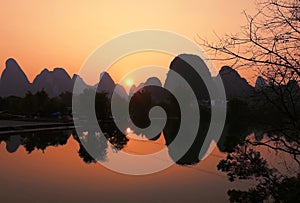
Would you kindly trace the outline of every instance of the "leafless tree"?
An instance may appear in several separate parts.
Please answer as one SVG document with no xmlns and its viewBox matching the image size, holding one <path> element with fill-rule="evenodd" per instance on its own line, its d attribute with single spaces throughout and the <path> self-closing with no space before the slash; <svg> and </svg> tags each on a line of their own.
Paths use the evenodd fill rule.
<svg viewBox="0 0 300 203">
<path fill-rule="evenodd" d="M 267 88 L 260 88 L 267 103 L 272 105 L 286 116 L 295 128 L 299 125 L 300 90 L 299 86 L 300 76 L 300 0 L 262 0 L 257 3 L 257 13 L 252 16 L 245 13 L 247 24 L 241 28 L 241 33 L 232 35 L 226 35 L 214 43 L 208 41 L 200 38 L 200 44 L 206 47 L 210 52 L 214 52 L 215 58 L 212 60 L 219 60 L 231 62 L 233 67 L 237 69 L 243 67 L 253 70 L 266 81 Z"/>
<path fill-rule="evenodd" d="M 247 21 L 246 25 L 241 27 L 241 32 L 237 34 L 226 35 L 222 37 L 216 42 L 211 42 L 199 37 L 199 44 L 205 47 L 211 56 L 216 56 L 211 60 L 224 61 L 236 69 L 243 68 L 250 69 L 255 72 L 266 81 L 265 86 L 260 88 L 257 92 L 257 98 L 261 99 L 262 93 L 265 102 L 279 111 L 284 117 L 282 126 L 277 126 L 269 131 L 265 139 L 257 141 L 246 138 L 241 145 L 264 146 L 270 149 L 290 154 L 300 167 L 300 124 L 299 120 L 300 98 L 300 90 L 299 86 L 300 78 L 300 0 L 259 0 L 257 3 L 257 13 L 254 15 L 244 14 Z M 231 162 L 233 161 L 231 156 L 219 164 L 221 170 L 228 172 L 228 175 L 237 174 Z M 239 192 L 237 197 L 242 197 L 247 193 Z M 241 153 L 237 153 L 237 159 L 241 159 Z M 285 125 L 288 121 L 291 125 Z M 232 193 L 230 196 L 237 195 Z"/>
<path fill-rule="evenodd" d="M 252 16 L 244 13 L 247 21 L 247 25 L 242 27 L 241 33 L 227 36 L 220 38 L 218 42 L 214 43 L 209 42 L 200 38 L 200 44 L 205 46 L 209 51 L 213 51 L 216 57 L 214 60 L 219 60 L 231 62 L 234 68 L 246 67 L 256 71 L 258 75 L 262 76 L 269 85 L 268 93 L 266 99 L 270 102 L 277 108 L 288 116 L 293 120 L 297 118 L 296 106 L 299 101 L 299 90 L 294 83 L 299 83 L 300 71 L 300 0 L 264 0 L 257 3 L 258 10 L 256 14 Z M 273 91 L 270 95 L 270 89 Z"/>
</svg>

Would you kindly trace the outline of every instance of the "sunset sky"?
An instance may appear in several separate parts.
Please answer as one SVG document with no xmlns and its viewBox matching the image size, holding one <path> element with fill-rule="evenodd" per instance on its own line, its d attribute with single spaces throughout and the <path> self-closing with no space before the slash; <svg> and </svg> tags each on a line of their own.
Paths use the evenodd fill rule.
<svg viewBox="0 0 300 203">
<path fill-rule="evenodd" d="M 245 19 L 242 12 L 245 10 L 250 13 L 254 11 L 255 6 L 253 0 L 209 0 L 185 0 L 144 1 L 136 0 L 118 1 L 114 0 L 108 1 L 93 0 L 87 1 L 58 0 L 44 1 L 26 0 L 28 1 L 1 1 L 0 11 L 1 15 L 0 22 L 1 28 L 0 37 L 0 73 L 4 69 L 6 59 L 11 57 L 16 59 L 31 81 L 42 69 L 47 68 L 51 70 L 56 67 L 64 67 L 71 76 L 78 71 L 89 55 L 104 42 L 123 33 L 144 29 L 160 29 L 175 32 L 194 40 L 198 35 L 209 40 L 216 40 L 215 33 L 220 36 L 226 33 L 235 33 L 239 31 L 241 25 L 245 24 Z M 112 77 L 117 81 L 134 67 L 145 65 L 149 63 L 167 67 L 172 58 L 166 55 L 160 56 L 147 53 L 143 56 L 137 54 L 115 64 L 116 71 L 111 72 Z M 246 73 L 240 72 L 244 77 Z"/>
</svg>

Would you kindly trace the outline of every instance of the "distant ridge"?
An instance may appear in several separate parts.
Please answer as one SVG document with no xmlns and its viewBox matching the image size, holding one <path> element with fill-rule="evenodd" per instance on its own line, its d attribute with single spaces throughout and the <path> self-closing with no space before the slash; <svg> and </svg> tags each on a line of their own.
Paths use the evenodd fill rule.
<svg viewBox="0 0 300 203">
<path fill-rule="evenodd" d="M 18 64 L 14 59 L 11 58 L 6 61 L 4 70 L 1 76 L 0 81 L 0 96 L 3 97 L 12 96 L 16 96 L 23 97 L 29 90 L 33 93 L 43 90 L 51 97 L 57 96 L 65 92 L 72 92 L 76 94 L 80 94 L 87 88 L 92 88 L 92 86 L 87 85 L 84 81 L 79 75 L 75 74 L 71 78 L 69 74 L 62 68 L 54 68 L 52 72 L 46 68 L 41 71 L 34 79 L 32 83 L 30 83 L 26 75 Z M 116 93 L 123 98 L 127 100 L 128 96 L 123 86 L 116 84 L 111 77 L 106 71 L 100 74 L 99 82 L 94 86 L 97 87 L 97 92 L 102 93 L 107 93 L 108 96 L 111 97 L 114 90 L 116 89 Z M 76 81 L 76 88 L 73 92 L 74 85 Z"/>
<path fill-rule="evenodd" d="M 75 74 L 71 77 L 63 68 L 55 68 L 51 71 L 47 69 L 42 70 L 34 79 L 32 83 L 30 83 L 26 75 L 18 64 L 15 59 L 11 58 L 6 61 L 5 66 L 0 79 L 0 96 L 4 97 L 11 96 L 25 96 L 27 91 L 31 91 L 34 93 L 43 89 L 44 89 L 51 98 L 59 95 L 64 92 L 72 92 L 76 80 L 77 82 L 77 88 L 74 93 L 78 94 L 82 93 L 84 89 L 93 87 L 88 85 L 87 85 L 81 77 Z M 228 66 L 223 66 L 219 72 L 219 75 L 223 81 L 226 93 L 228 99 L 237 98 L 244 98 L 253 93 L 254 89 L 245 79 L 241 77 L 237 71 Z M 186 58 L 197 66 L 201 67 L 201 64 L 195 64 L 200 62 L 199 61 L 197 56 L 188 54 L 182 54 L 174 58 L 169 68 L 178 73 L 192 83 L 198 84 L 197 91 L 201 91 L 204 98 L 208 97 L 203 91 L 207 93 L 204 84 L 199 84 L 199 79 L 195 78 L 196 74 L 192 73 L 191 70 L 187 70 L 189 66 L 184 60 Z M 123 86 L 116 84 L 107 72 L 104 72 L 100 74 L 99 84 L 94 85 L 99 93 L 107 93 L 108 97 L 111 97 L 114 90 L 116 89 L 116 93 L 123 98 L 129 98 Z M 136 89 L 142 88 L 146 85 L 152 84 L 162 86 L 161 81 L 157 78 L 151 77 L 145 82 L 137 86 L 133 85 L 128 94 L 132 96 Z M 255 89 L 260 88 L 257 86 L 265 86 L 266 84 L 264 80 L 258 77 Z M 168 76 L 164 86 L 167 84 L 172 87 L 170 76 Z M 202 71 L 205 75 L 210 76 L 209 70 L 203 69 Z M 159 98 L 154 98 L 155 100 L 159 100 Z"/>
<path fill-rule="evenodd" d="M 73 83 L 71 78 L 65 70 L 61 68 L 56 68 L 52 71 L 47 70 L 49 69 L 45 69 L 38 75 L 36 77 L 33 81 L 32 86 L 32 92 L 35 93 L 44 89 L 50 97 L 52 97 L 57 96 L 63 92 L 71 92 L 73 88 Z"/>
<path fill-rule="evenodd" d="M 2 73 L 0 83 L 0 96 L 4 97 L 11 96 L 16 96 L 23 97 L 29 91 L 35 93 L 42 90 L 46 91 L 50 97 L 54 97 L 59 95 L 64 92 L 72 92 L 73 90 L 74 84 L 77 78 L 79 84 L 78 89 L 75 93 L 76 94 L 82 93 L 84 89 L 89 87 L 78 75 L 74 74 L 72 78 L 69 75 L 63 68 L 54 68 L 53 72 L 45 68 L 34 79 L 32 83 L 30 83 L 26 75 L 18 64 L 14 59 L 10 58 L 5 62 L 5 68 Z"/>
</svg>

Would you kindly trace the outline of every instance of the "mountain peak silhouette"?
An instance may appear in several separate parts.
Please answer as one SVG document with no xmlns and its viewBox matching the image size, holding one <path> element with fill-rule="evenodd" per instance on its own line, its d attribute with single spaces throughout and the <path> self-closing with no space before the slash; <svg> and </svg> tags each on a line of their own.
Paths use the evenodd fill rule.
<svg viewBox="0 0 300 203">
<path fill-rule="evenodd" d="M 53 69 L 53 73 L 56 74 L 60 74 L 70 78 L 69 74 L 67 73 L 65 69 L 57 67 Z"/>
<path fill-rule="evenodd" d="M 219 72 L 223 72 L 224 73 L 234 71 L 236 71 L 229 66 L 224 66 L 222 67 L 221 68 Z"/>
<path fill-rule="evenodd" d="M 89 87 L 83 80 L 81 77 L 75 74 L 71 77 L 63 68 L 55 68 L 51 71 L 46 68 L 41 71 L 34 79 L 32 83 L 30 83 L 27 77 L 15 59 L 9 58 L 5 63 L 5 68 L 0 79 L 0 96 L 25 96 L 27 91 L 31 91 L 34 93 L 43 89 L 47 92 L 50 97 L 57 96 L 65 91 L 72 92 L 75 81 L 79 81 L 78 90 L 74 94 L 79 94 L 85 89 Z M 206 99 L 209 98 L 207 90 L 201 78 L 205 76 L 212 78 L 208 68 L 206 68 L 204 61 L 199 57 L 195 55 L 185 54 L 181 54 L 174 58 L 170 65 L 170 70 L 168 74 L 164 86 L 175 87 L 179 85 L 177 81 L 171 80 L 172 71 L 176 72 L 187 81 L 189 81 L 190 85 L 197 88 L 193 90 L 198 92 L 202 99 Z M 237 71 L 228 66 L 223 66 L 219 72 L 219 74 L 223 81 L 227 97 L 229 99 L 238 97 L 239 98 L 248 96 L 254 89 L 245 79 L 241 77 Z M 106 71 L 100 74 L 100 79 L 97 85 L 97 92 L 106 92 L 108 97 L 111 97 L 117 85 Z M 151 77 L 145 82 L 137 86 L 133 86 L 130 88 L 129 95 L 133 95 L 136 90 L 142 88 L 146 85 L 150 85 L 163 86 L 159 78 Z M 118 91 L 121 96 L 125 98 L 124 88 L 118 87 Z M 199 75 L 194 69 L 195 66 L 200 73 L 201 77 Z"/>
<path fill-rule="evenodd" d="M 167 74 L 167 77 L 164 86 L 173 89 L 184 87 L 184 84 L 180 84 L 180 81 L 174 78 L 178 77 L 173 73 L 175 72 L 188 83 L 198 97 L 197 100 L 209 100 L 209 94 L 205 83 L 204 82 L 204 78 L 211 81 L 211 76 L 210 72 L 208 68 L 204 62 L 199 56 L 190 54 L 180 54 L 173 59 L 170 65 L 170 70 Z M 179 91 L 185 91 L 183 89 Z"/>
<path fill-rule="evenodd" d="M 116 86 L 115 82 L 113 80 L 110 75 L 106 72 L 102 72 L 100 75 L 100 79 L 98 84 L 97 85 L 97 92 L 102 93 L 107 93 L 107 95 L 110 99 Z"/>
<path fill-rule="evenodd" d="M 161 81 L 156 77 L 150 77 L 150 79 L 149 77 L 145 83 L 145 85 L 151 85 L 160 86 L 161 88 L 162 84 Z"/>
<path fill-rule="evenodd" d="M 51 72 L 46 68 L 44 68 L 41 72 L 41 74 L 45 74 Z"/>
<path fill-rule="evenodd" d="M 75 88 L 74 85 L 76 81 L 76 89 L 75 89 L 72 90 L 74 94 L 78 94 L 76 95 L 83 93 L 84 89 L 87 89 L 89 87 L 79 75 L 75 74 L 74 73 L 71 79 L 74 89 Z"/>
<path fill-rule="evenodd" d="M 258 76 L 255 83 L 255 90 L 258 91 L 262 90 L 268 86 L 267 82 L 266 82 L 262 76 Z"/>
<path fill-rule="evenodd" d="M 246 79 L 241 77 L 239 73 L 234 69 L 228 66 L 224 66 L 220 69 L 219 73 L 219 77 L 220 76 L 223 82 L 226 94 L 227 99 L 238 98 L 243 98 L 247 97 L 253 93 L 253 87 L 248 83 Z"/>
<path fill-rule="evenodd" d="M 0 86 L 0 95 L 3 96 L 24 96 L 29 89 L 30 87 L 30 83 L 26 75 L 14 58 L 9 58 L 6 62 L 4 71 L 2 72 Z"/>
<path fill-rule="evenodd" d="M 40 91 L 43 89 L 47 92 L 50 97 L 58 96 L 60 94 L 64 92 L 72 92 L 73 88 L 73 84 L 74 84 L 71 78 L 66 71 L 62 68 L 54 68 L 53 71 L 49 71 L 48 69 L 44 69 L 41 73 L 37 75 L 32 84 L 32 91 L 35 92 Z"/>
<path fill-rule="evenodd" d="M 11 58 L 10 58 L 6 60 L 5 64 L 7 69 L 13 69 L 17 70 L 17 69 L 21 70 L 20 66 L 18 64 L 15 59 Z"/>
</svg>

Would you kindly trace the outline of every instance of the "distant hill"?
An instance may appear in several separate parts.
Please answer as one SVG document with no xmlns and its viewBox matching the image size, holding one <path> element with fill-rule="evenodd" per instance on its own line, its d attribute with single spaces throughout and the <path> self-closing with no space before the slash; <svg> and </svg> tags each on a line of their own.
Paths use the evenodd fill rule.
<svg viewBox="0 0 300 203">
<path fill-rule="evenodd" d="M 162 87 L 162 84 L 160 80 L 156 77 L 149 77 L 145 83 L 141 83 L 137 86 L 133 85 L 130 89 L 129 92 L 129 96 L 131 96 L 137 91 L 143 90 L 144 87 L 147 86 L 147 92 L 148 90 L 151 95 L 151 98 L 153 103 L 161 103 L 164 98 L 164 92 L 159 90 L 160 89 L 156 87 L 158 87 Z M 155 87 L 153 87 L 154 85 Z"/>
<path fill-rule="evenodd" d="M 100 79 L 98 84 L 94 85 L 97 86 L 97 92 L 100 93 L 106 93 L 109 99 L 110 98 L 111 98 L 114 91 L 117 95 L 126 100 L 128 100 L 128 94 L 127 94 L 125 89 L 122 85 L 118 84 L 116 84 L 109 74 L 106 72 L 102 72 L 100 75 Z"/>
<path fill-rule="evenodd" d="M 34 93 L 43 89 L 47 92 L 50 97 L 58 96 L 60 94 L 64 92 L 72 92 L 76 80 L 77 82 L 77 88 L 74 93 L 77 94 L 82 93 L 84 89 L 89 87 L 80 76 L 73 74 L 72 79 L 63 68 L 56 68 L 52 71 L 45 69 L 35 77 L 32 83 L 30 83 L 26 75 L 18 64 L 14 59 L 11 58 L 6 61 L 4 70 L 2 73 L 0 81 L 0 96 L 24 96 L 28 90 Z M 171 70 L 168 74 L 165 82 L 164 87 L 175 88 L 179 88 L 180 90 L 181 85 L 178 80 L 172 79 L 173 75 L 172 71 L 178 73 L 193 89 L 199 100 L 203 99 L 207 100 L 209 96 L 206 86 L 204 82 L 197 72 L 193 69 L 191 65 L 199 68 L 201 75 L 213 80 L 208 69 L 204 68 L 203 61 L 198 56 L 186 54 L 182 54 L 174 58 L 170 65 Z M 223 81 L 226 93 L 228 99 L 237 98 L 244 98 L 249 96 L 255 89 L 243 78 L 239 75 L 237 71 L 225 65 L 220 71 L 219 74 Z M 128 96 L 123 86 L 116 84 L 107 72 L 100 73 L 99 83 L 94 86 L 99 93 L 107 93 L 108 97 L 111 97 L 114 89 L 118 95 L 127 100 Z M 136 90 L 145 86 L 146 85 L 151 85 L 162 86 L 161 81 L 157 78 L 151 77 L 144 83 L 140 83 L 137 88 L 134 84 L 129 91 L 129 95 L 133 95 Z M 161 98 L 165 98 L 160 91 L 159 95 L 156 87 L 155 94 L 153 94 L 153 100 L 160 102 Z M 260 86 L 265 86 L 266 84 L 262 78 L 258 78 L 256 84 L 256 89 Z M 151 88 L 146 89 L 151 90 Z"/>
<path fill-rule="evenodd" d="M 255 85 L 255 87 L 254 87 L 256 91 L 259 91 L 265 89 L 268 85 L 266 81 L 265 81 L 263 77 L 259 76 L 258 75 Z"/>
<path fill-rule="evenodd" d="M 129 91 L 129 96 L 132 96 L 135 92 L 144 87 L 145 83 L 140 83 L 138 86 L 134 85 L 132 85 Z"/>
<path fill-rule="evenodd" d="M 117 94 L 122 98 L 128 100 L 128 94 L 127 94 L 125 89 L 122 85 L 116 84 L 115 89 L 116 94 Z"/>
<path fill-rule="evenodd" d="M 4 70 L 0 79 L 0 96 L 4 97 L 11 96 L 18 96 L 23 97 L 29 90 L 33 93 L 43 90 L 51 97 L 57 96 L 64 92 L 74 92 L 76 94 L 82 93 L 84 89 L 92 87 L 87 85 L 84 81 L 79 75 L 75 74 L 71 78 L 69 74 L 62 68 L 56 68 L 52 71 L 45 69 L 40 72 L 34 79 L 32 83 L 30 83 L 26 75 L 21 68 L 13 58 L 6 60 L 6 65 Z M 128 99 L 128 96 L 123 86 L 116 84 L 111 77 L 107 72 L 100 73 L 99 83 L 94 86 L 97 87 L 97 92 L 102 93 L 106 92 L 109 98 L 115 89 L 116 93 L 124 99 Z M 76 81 L 76 89 L 73 91 L 74 85 Z"/>
<path fill-rule="evenodd" d="M 32 86 L 32 92 L 34 93 L 43 89 L 47 92 L 47 94 L 51 97 L 57 96 L 63 92 L 71 92 L 73 88 L 73 84 L 71 78 L 65 70 L 61 68 L 56 68 L 52 71 L 47 70 L 49 69 L 45 69 L 38 75 L 36 77 L 33 81 Z"/>
<path fill-rule="evenodd" d="M 79 75 L 75 74 L 74 74 L 71 80 L 72 80 L 72 87 L 75 88 L 75 82 L 77 82 L 76 85 L 76 89 L 74 89 L 72 90 L 74 94 L 78 94 L 83 93 L 84 89 L 89 88 L 91 87 L 84 82 L 84 81 Z"/>
<path fill-rule="evenodd" d="M 228 66 L 223 66 L 219 72 L 219 74 L 223 82 L 226 94 L 227 99 L 229 100 L 235 98 L 240 98 L 240 99 L 248 97 L 252 94 L 253 94 L 254 88 L 245 80 L 247 79 L 242 78 L 237 71 L 232 68 Z"/>
<path fill-rule="evenodd" d="M 35 93 L 38 91 L 45 90 L 50 97 L 54 97 L 64 92 L 72 92 L 76 79 L 78 83 L 78 88 L 75 92 L 75 94 L 81 93 L 84 89 L 89 87 L 78 75 L 74 74 L 72 79 L 68 74 L 63 68 L 56 68 L 52 71 L 45 69 L 39 74 L 35 77 L 32 83 L 30 83 L 26 75 L 18 64 L 14 59 L 11 58 L 6 61 L 6 65 L 4 70 L 2 73 L 0 83 L 0 96 L 4 97 L 11 96 L 18 96 L 23 97 L 29 91 Z"/>
<path fill-rule="evenodd" d="M 115 82 L 113 80 L 110 75 L 106 72 L 102 72 L 100 75 L 99 82 L 100 83 L 96 84 L 97 88 L 97 92 L 100 93 L 107 93 L 107 95 L 110 99 L 116 86 Z"/>
<path fill-rule="evenodd" d="M 209 100 L 209 95 L 208 90 L 205 83 L 203 79 L 204 77 L 211 82 L 212 82 L 211 74 L 203 61 L 199 56 L 188 54 L 181 54 L 173 59 L 170 65 L 170 70 L 173 70 L 168 72 L 164 87 L 175 90 L 180 92 L 180 94 L 185 94 L 185 88 L 176 77 L 177 77 L 177 74 L 186 81 L 193 90 L 198 100 Z M 200 74 L 197 72 L 199 70 Z M 178 74 L 173 73 L 175 72 Z"/>
<path fill-rule="evenodd" d="M 4 70 L 2 73 L 0 83 L 0 96 L 24 96 L 29 89 L 30 91 L 31 85 L 27 77 L 21 68 L 18 64 L 14 59 L 11 58 L 6 61 Z"/>
</svg>

